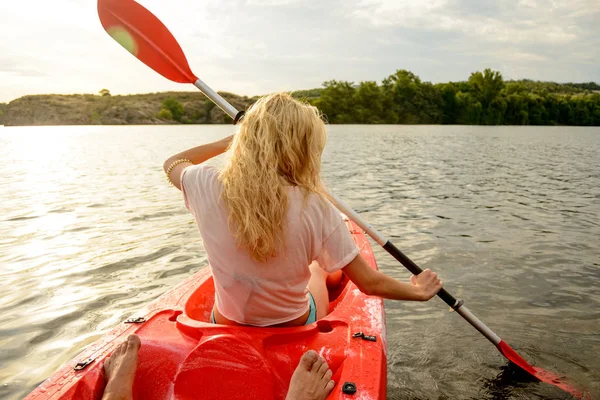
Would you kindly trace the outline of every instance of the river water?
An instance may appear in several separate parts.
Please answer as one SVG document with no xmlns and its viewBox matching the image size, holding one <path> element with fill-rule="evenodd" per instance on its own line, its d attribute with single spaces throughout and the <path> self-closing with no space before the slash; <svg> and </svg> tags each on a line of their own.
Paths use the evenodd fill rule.
<svg viewBox="0 0 600 400">
<path fill-rule="evenodd" d="M 596 398 L 600 396 L 600 128 L 559 127 L 363 126 L 331 126 L 323 163 L 324 177 L 330 188 L 424 268 L 431 268 L 440 274 L 448 290 L 531 363 L 569 378 Z M 161 162 L 174 152 L 228 135 L 234 130 L 229 126 L 201 126 L 0 128 L 0 282 L 0 399 L 20 399 L 65 362 L 157 296 L 208 264 L 193 220 L 185 208 L 179 192 L 166 184 Z M 564 399 L 570 397 L 550 386 L 525 380 L 513 371 L 492 345 L 437 298 L 426 303 L 386 302 L 388 342 L 388 399 Z M 395 277 L 408 280 L 409 274 L 381 249 L 374 246 L 380 269 Z M 222 165 L 222 157 L 211 162 Z"/>
</svg>

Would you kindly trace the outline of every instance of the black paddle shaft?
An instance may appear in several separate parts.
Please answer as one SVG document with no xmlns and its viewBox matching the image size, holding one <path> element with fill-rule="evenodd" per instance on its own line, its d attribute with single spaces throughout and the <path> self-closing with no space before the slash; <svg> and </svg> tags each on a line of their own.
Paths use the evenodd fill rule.
<svg viewBox="0 0 600 400">
<path fill-rule="evenodd" d="M 396 259 L 414 275 L 419 275 L 423 270 L 400 250 L 390 241 L 388 240 L 383 247 L 386 251 Z M 459 308 L 462 304 L 462 301 L 458 302 L 452 295 L 443 288 L 436 295 L 452 308 L 455 309 Z"/>
</svg>

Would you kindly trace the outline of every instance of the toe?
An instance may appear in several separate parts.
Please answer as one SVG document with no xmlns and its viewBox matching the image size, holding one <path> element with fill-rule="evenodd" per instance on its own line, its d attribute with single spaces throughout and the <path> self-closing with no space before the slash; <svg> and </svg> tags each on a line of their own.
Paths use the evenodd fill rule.
<svg viewBox="0 0 600 400">
<path fill-rule="evenodd" d="M 326 373 L 329 369 L 329 367 L 327 363 L 323 359 L 323 364 L 320 366 L 318 371 L 317 372 L 318 376 L 322 378 Z"/>
<path fill-rule="evenodd" d="M 141 341 L 138 335 L 129 335 L 127 339 L 127 347 L 128 349 L 137 351 L 141 345 Z"/>
<path fill-rule="evenodd" d="M 299 365 L 301 366 L 308 371 L 311 370 L 313 366 L 318 359 L 319 357 L 317 352 L 313 350 L 309 350 L 301 357 Z"/>
<path fill-rule="evenodd" d="M 125 342 L 120 343 L 114 350 L 112 354 L 113 357 L 116 357 L 122 354 L 124 354 L 127 348 L 127 341 L 123 341 Z"/>
<path fill-rule="evenodd" d="M 325 390 L 328 395 L 333 389 L 335 385 L 335 382 L 332 380 L 330 380 L 325 387 Z"/>
<path fill-rule="evenodd" d="M 325 373 L 323 377 L 323 381 L 327 382 L 330 381 L 333 373 L 332 372 L 329 368 Z"/>
<path fill-rule="evenodd" d="M 312 366 L 311 371 L 311 372 L 316 373 L 318 372 L 321 367 L 325 362 L 325 361 L 322 357 L 318 357 L 317 359 Z"/>
</svg>

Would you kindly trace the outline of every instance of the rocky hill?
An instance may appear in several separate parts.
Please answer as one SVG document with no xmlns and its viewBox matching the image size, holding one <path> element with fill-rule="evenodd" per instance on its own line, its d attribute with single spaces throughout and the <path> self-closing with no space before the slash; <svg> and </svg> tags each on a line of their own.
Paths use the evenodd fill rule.
<svg viewBox="0 0 600 400">
<path fill-rule="evenodd" d="M 178 123 L 211 124 L 227 123 L 232 120 L 200 92 L 172 92 L 119 96 L 111 96 L 106 91 L 103 95 L 39 95 L 25 96 L 5 104 L 0 104 L 0 124 L 7 126 L 40 125 L 114 125 L 137 124 L 171 124 Z M 256 99 L 227 93 L 219 93 L 237 109 L 246 109 Z M 183 107 L 182 114 L 175 117 L 170 113 L 160 112 L 164 109 L 163 102 L 168 99 L 173 99 Z"/>
<path fill-rule="evenodd" d="M 3 125 L 3 118 L 4 112 L 7 106 L 7 104 L 5 103 L 0 103 L 0 125 Z"/>
</svg>

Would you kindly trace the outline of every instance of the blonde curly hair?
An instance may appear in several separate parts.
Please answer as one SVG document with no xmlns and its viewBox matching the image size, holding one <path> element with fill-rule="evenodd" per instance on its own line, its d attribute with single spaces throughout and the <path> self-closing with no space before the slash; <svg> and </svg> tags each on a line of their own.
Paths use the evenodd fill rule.
<svg viewBox="0 0 600 400">
<path fill-rule="evenodd" d="M 238 246 L 249 251 L 253 259 L 263 262 L 285 248 L 284 227 L 288 202 L 287 186 L 295 186 L 304 190 L 305 195 L 315 193 L 323 198 L 328 197 L 320 177 L 321 155 L 326 143 L 326 127 L 317 108 L 296 100 L 286 93 L 276 93 L 260 98 L 247 112 L 230 146 L 232 152 L 227 164 L 218 177 L 223 185 L 222 199 L 227 207 L 229 216 L 229 228 L 236 239 Z"/>
</svg>

